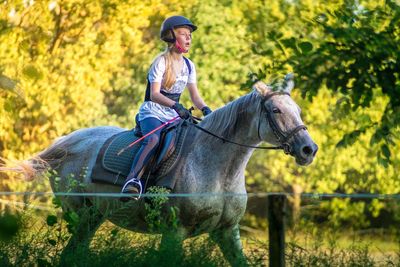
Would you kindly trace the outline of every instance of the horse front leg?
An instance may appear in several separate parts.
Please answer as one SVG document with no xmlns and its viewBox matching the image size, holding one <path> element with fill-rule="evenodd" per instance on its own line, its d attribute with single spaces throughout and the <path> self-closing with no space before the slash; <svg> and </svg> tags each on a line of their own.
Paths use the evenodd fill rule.
<svg viewBox="0 0 400 267">
<path fill-rule="evenodd" d="M 211 239 L 218 244 L 225 258 L 227 259 L 231 266 L 247 266 L 247 261 L 243 251 L 242 242 L 241 244 L 239 226 L 238 224 L 228 229 L 220 229 L 213 231 L 210 235 Z"/>
</svg>

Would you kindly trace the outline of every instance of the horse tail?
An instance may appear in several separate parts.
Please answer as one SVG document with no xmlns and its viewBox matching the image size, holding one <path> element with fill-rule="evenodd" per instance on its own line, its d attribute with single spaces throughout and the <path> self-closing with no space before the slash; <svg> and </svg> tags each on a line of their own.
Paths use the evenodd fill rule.
<svg viewBox="0 0 400 267">
<path fill-rule="evenodd" d="M 54 144 L 48 148 L 44 150 L 37 155 L 27 160 L 11 160 L 5 159 L 0 157 L 0 161 L 4 162 L 0 166 L 0 172 L 12 172 L 19 173 L 23 174 L 25 181 L 31 181 L 38 177 L 44 175 L 48 170 L 56 168 L 63 160 L 66 157 L 67 153 L 66 149 L 59 145 L 62 138 L 61 136 Z"/>
</svg>

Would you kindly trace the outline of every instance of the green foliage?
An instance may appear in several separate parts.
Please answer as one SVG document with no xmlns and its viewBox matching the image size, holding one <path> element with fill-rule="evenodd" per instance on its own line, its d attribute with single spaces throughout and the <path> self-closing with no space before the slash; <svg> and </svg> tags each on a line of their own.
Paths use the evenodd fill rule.
<svg viewBox="0 0 400 267">
<path fill-rule="evenodd" d="M 21 226 L 21 220 L 19 215 L 11 213 L 7 210 L 0 213 L 0 241 L 4 241 L 6 242 L 13 238 L 18 232 L 20 230 Z"/>
<path fill-rule="evenodd" d="M 133 118 L 143 99 L 147 72 L 153 58 L 166 47 L 158 38 L 160 23 L 169 15 L 184 14 L 200 27 L 193 34 L 192 49 L 188 55 L 196 65 L 200 93 L 211 108 L 215 109 L 248 92 L 256 78 L 272 82 L 288 72 L 295 72 L 297 89 L 291 95 L 302 108 L 302 115 L 311 135 L 320 148 L 314 163 L 306 169 L 295 165 L 292 158 L 275 151 L 256 151 L 246 170 L 246 180 L 249 191 L 324 192 L 358 193 L 363 192 L 390 194 L 399 193 L 400 183 L 397 172 L 400 165 L 399 140 L 399 62 L 399 5 L 392 1 L 274 1 L 266 3 L 260 0 L 228 1 L 193 1 L 189 3 L 176 0 L 143 2 L 131 0 L 91 1 L 78 0 L 64 1 L 14 1 L 1 2 L 0 17 L 0 155 L 5 158 L 27 158 L 48 146 L 55 138 L 80 128 L 104 125 L 114 125 L 128 128 L 133 127 Z M 49 191 L 48 182 L 25 183 L 10 175 L 0 180 L 0 188 L 5 191 Z M 334 212 L 349 214 L 352 206 L 346 203 L 341 209 L 329 207 Z M 192 105 L 186 92 L 181 101 L 187 106 Z M 71 188 L 83 186 L 72 179 Z M 385 202 L 384 207 L 376 210 L 391 210 Z"/>
<path fill-rule="evenodd" d="M 48 215 L 46 221 L 48 226 L 54 226 L 57 222 L 57 217 L 53 215 Z"/>
<path fill-rule="evenodd" d="M 343 137 L 336 145 L 337 148 L 344 147 L 346 147 L 353 144 L 358 140 L 361 135 L 366 133 L 366 130 L 373 126 L 365 126 L 361 128 L 353 131 L 353 132 L 345 134 Z"/>
<path fill-rule="evenodd" d="M 173 253 L 172 247 L 162 251 L 158 249 L 159 235 L 148 236 L 132 233 L 110 225 L 100 230 L 92 242 L 89 250 L 84 246 L 79 246 L 74 253 L 62 253 L 70 236 L 68 226 L 59 221 L 54 224 L 56 217 L 48 214 L 46 222 L 41 222 L 40 217 L 28 213 L 20 217 L 20 228 L 17 235 L 12 239 L 0 240 L 0 260 L 1 266 L 29 266 L 33 265 L 44 266 L 95 266 L 111 265 L 116 266 L 150 266 L 222 266 L 227 264 L 221 254 L 217 252 L 217 246 L 204 236 L 191 240 L 190 244 L 185 245 L 184 253 L 178 255 Z M 63 259 L 61 264 L 61 255 Z"/>
<path fill-rule="evenodd" d="M 79 215 L 75 212 L 73 211 L 63 212 L 63 218 L 66 222 L 67 224 L 67 228 L 69 233 L 74 234 L 76 231 L 78 224 L 79 226 L 79 220 L 80 222 Z"/>
<path fill-rule="evenodd" d="M 147 190 L 147 194 L 154 194 L 155 196 L 149 197 L 149 201 L 145 203 L 145 209 L 146 213 L 145 220 L 149 227 L 150 231 L 161 232 L 172 232 L 176 230 L 178 225 L 178 221 L 177 214 L 178 211 L 176 207 L 168 207 L 166 205 L 168 201 L 168 195 L 170 192 L 170 190 L 165 188 L 153 186 Z M 167 207 L 167 214 L 165 211 Z"/>
<path fill-rule="evenodd" d="M 323 242 L 318 240 L 311 248 L 304 248 L 294 243 L 288 243 L 287 263 L 291 266 L 355 266 L 363 267 L 366 266 L 380 266 L 381 263 L 378 261 L 369 253 L 368 246 L 361 246 L 356 244 L 349 249 L 338 249 L 336 246 L 332 245 L 325 249 L 322 248 Z M 387 256 L 389 260 L 391 256 Z"/>
<path fill-rule="evenodd" d="M 374 92 L 378 91 L 389 98 L 380 119 L 372 124 L 360 123 L 359 127 L 351 133 L 346 135 L 338 144 L 339 147 L 353 142 L 369 127 L 374 127 L 375 133 L 373 142 L 382 141 L 386 144 L 383 148 L 379 162 L 387 166 L 390 161 L 389 147 L 394 145 L 392 139 L 398 135 L 400 102 L 398 96 L 400 92 L 399 65 L 398 61 L 400 46 L 399 38 L 400 12 L 400 6 L 392 1 L 386 1 L 384 5 L 378 4 L 368 8 L 368 4 L 350 0 L 346 1 L 340 6 L 333 10 L 328 8 L 315 16 L 312 20 L 304 24 L 305 27 L 316 29 L 316 31 L 306 31 L 308 34 L 298 34 L 287 38 L 280 32 L 272 32 L 268 37 L 275 42 L 275 46 L 282 54 L 275 67 L 276 71 L 292 68 L 299 76 L 301 80 L 299 84 L 303 96 L 308 96 L 311 100 L 325 84 L 330 90 L 348 97 L 352 110 L 362 109 L 373 106 Z"/>
<path fill-rule="evenodd" d="M 258 55 L 261 59 L 259 63 L 260 68 L 248 79 L 247 88 L 255 76 L 272 82 L 275 76 L 294 71 L 300 92 L 294 90 L 292 96 L 302 108 L 302 116 L 314 141 L 319 145 L 319 151 L 313 164 L 308 169 L 293 165 L 292 160 L 276 152 L 256 152 L 247 169 L 248 184 L 252 186 L 252 190 L 283 191 L 295 193 L 295 189 L 301 187 L 300 192 L 351 193 L 363 192 L 391 194 L 399 193 L 399 181 L 395 170 L 400 166 L 398 130 L 398 107 L 399 79 L 398 75 L 399 27 L 399 5 L 391 1 L 347 1 L 327 2 L 304 1 L 286 4 L 283 0 L 278 8 L 273 5 L 265 5 L 256 1 L 246 12 L 254 55 Z M 353 205 L 342 200 L 336 201 L 341 208 L 333 206 L 328 207 L 333 217 L 343 222 L 344 217 L 365 223 L 365 208 L 352 214 Z M 389 208 L 388 204 L 380 202 L 385 208 Z"/>
<path fill-rule="evenodd" d="M 70 235 L 61 220 L 50 226 L 40 219 L 46 214 L 35 215 L 29 212 L 19 215 L 20 229 L 13 239 L 0 240 L 0 260 L 1 266 L 29 266 L 33 265 L 42 266 L 147 266 L 226 266 L 227 263 L 215 243 L 205 236 L 196 237 L 184 242 L 183 254 L 175 254 L 172 247 L 164 250 L 159 249 L 159 235 L 143 235 L 130 232 L 109 224 L 101 227 L 92 241 L 89 249 L 85 246 L 78 246 L 74 253 L 62 253 Z M 291 233 L 290 241 L 287 243 L 285 257 L 288 266 L 396 266 L 400 263 L 398 255 L 381 252 L 375 254 L 373 245 L 364 243 L 360 238 L 348 236 L 349 244 L 344 247 L 340 244 L 339 239 L 351 234 L 324 229 L 310 225 L 301 225 L 296 231 Z M 264 266 L 268 260 L 268 243 L 258 233 L 257 238 L 244 238 L 244 246 L 249 266 Z M 48 221 L 53 215 L 47 215 Z M 63 259 L 61 264 L 61 255 Z"/>
</svg>

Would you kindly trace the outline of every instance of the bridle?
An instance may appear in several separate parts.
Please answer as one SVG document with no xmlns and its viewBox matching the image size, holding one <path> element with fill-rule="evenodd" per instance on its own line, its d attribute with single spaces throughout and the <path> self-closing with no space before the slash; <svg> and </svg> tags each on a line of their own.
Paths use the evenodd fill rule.
<svg viewBox="0 0 400 267">
<path fill-rule="evenodd" d="M 258 135 L 260 140 L 262 141 L 260 134 L 260 121 L 262 116 L 262 112 L 265 112 L 267 120 L 277 140 L 280 144 L 280 147 L 284 150 L 285 154 L 292 154 L 292 149 L 288 141 L 301 130 L 307 130 L 307 127 L 303 124 L 297 126 L 289 132 L 285 132 L 281 130 L 277 123 L 275 119 L 272 115 L 273 111 L 267 109 L 265 103 L 269 100 L 274 96 L 279 95 L 286 95 L 290 96 L 290 94 L 286 92 L 273 92 L 264 97 L 261 103 L 261 106 L 258 127 Z"/>
<path fill-rule="evenodd" d="M 292 154 L 292 149 L 288 141 L 301 130 L 307 130 L 307 127 L 303 124 L 297 126 L 293 129 L 287 133 L 282 131 L 279 127 L 276 121 L 272 115 L 272 111 L 267 110 L 264 104 L 274 96 L 279 95 L 286 95 L 290 96 L 290 94 L 286 92 L 273 92 L 262 99 L 258 127 L 258 135 L 260 140 L 262 140 L 260 133 L 260 127 L 262 115 L 262 111 L 266 113 L 266 118 L 275 136 L 280 144 L 279 146 L 255 146 L 238 143 L 225 138 L 209 131 L 205 129 L 194 123 L 193 122 L 193 126 L 204 132 L 225 142 L 248 148 L 276 150 L 282 149 L 285 154 Z"/>
</svg>

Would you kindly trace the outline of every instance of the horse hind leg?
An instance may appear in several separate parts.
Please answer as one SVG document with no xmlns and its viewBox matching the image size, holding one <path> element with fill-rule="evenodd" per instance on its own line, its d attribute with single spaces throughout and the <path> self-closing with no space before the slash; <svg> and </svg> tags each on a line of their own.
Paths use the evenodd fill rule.
<svg viewBox="0 0 400 267">
<path fill-rule="evenodd" d="M 85 257 L 89 249 L 90 243 L 95 233 L 98 228 L 104 221 L 104 217 L 98 210 L 95 206 L 88 204 L 76 211 L 75 214 L 78 215 L 78 221 L 74 224 L 69 223 L 72 235 L 66 246 L 63 250 L 61 254 L 60 262 L 60 266 L 73 266 L 76 261 L 80 259 L 80 256 Z"/>
</svg>

